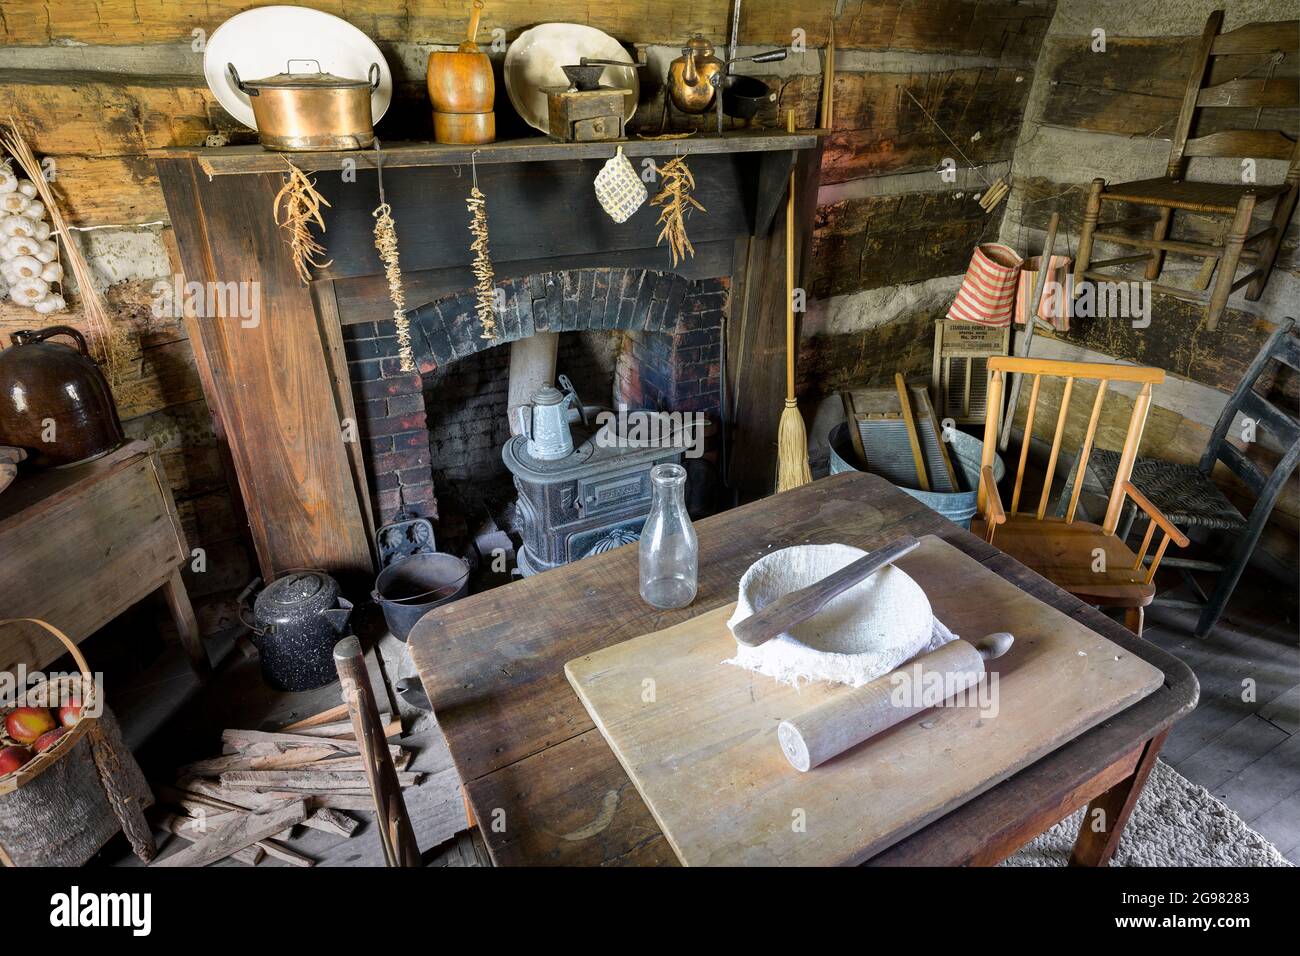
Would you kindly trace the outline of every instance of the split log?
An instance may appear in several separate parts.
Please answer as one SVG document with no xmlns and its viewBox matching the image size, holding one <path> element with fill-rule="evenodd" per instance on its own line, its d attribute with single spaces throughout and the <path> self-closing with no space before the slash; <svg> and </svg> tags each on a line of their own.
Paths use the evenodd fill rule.
<svg viewBox="0 0 1300 956">
<path fill-rule="evenodd" d="M 307 868 L 313 867 L 317 864 L 314 859 L 298 853 L 274 840 L 261 841 L 256 845 L 265 850 L 266 855 L 292 866 Z"/>
<path fill-rule="evenodd" d="M 291 769 L 310 764 L 339 755 L 339 749 L 327 746 L 310 747 L 300 746 L 285 748 L 275 745 L 255 745 L 239 753 L 204 759 L 187 764 L 178 769 L 178 774 L 197 776 L 218 777 L 222 772 L 238 770 L 258 770 Z"/>
<path fill-rule="evenodd" d="M 302 822 L 307 816 L 306 803 L 300 799 L 281 802 L 273 809 L 252 812 L 237 818 L 213 834 L 154 864 L 161 867 L 206 866 Z"/>
<path fill-rule="evenodd" d="M 194 827 L 197 821 L 192 818 L 184 817 L 169 813 L 162 816 L 158 821 L 159 825 L 168 832 L 191 843 L 196 842 L 204 837 L 207 833 L 198 831 Z M 254 866 L 260 862 L 265 855 L 265 851 L 258 843 L 231 854 L 231 858 L 243 863 Z"/>
<path fill-rule="evenodd" d="M 355 739 L 352 726 L 350 721 L 340 721 L 309 728 L 303 728 L 295 733 L 303 736 Z M 400 736 L 402 732 L 401 722 L 387 714 L 382 714 L 381 719 L 385 738 Z"/>
<path fill-rule="evenodd" d="M 287 746 L 329 747 L 335 750 L 350 753 L 359 753 L 359 745 L 353 740 L 237 729 L 227 729 L 222 732 L 222 743 L 240 753 L 248 747 L 264 744 Z"/>
<path fill-rule="evenodd" d="M 355 791 L 370 792 L 365 772 L 342 772 L 297 770 L 292 771 L 237 771 L 221 774 L 220 781 L 222 787 L 235 789 L 272 790 L 311 793 L 344 792 Z M 406 787 L 417 785 L 422 774 L 414 772 L 404 772 L 396 774 L 399 786 Z"/>
<path fill-rule="evenodd" d="M 278 798 L 254 792 L 226 790 L 206 780 L 190 779 L 177 788 L 160 787 L 160 794 L 163 798 L 190 813 L 196 810 L 264 810 L 284 800 L 298 796 L 285 793 Z M 312 806 L 303 826 L 347 838 L 352 836 L 361 823 L 335 808 Z"/>
</svg>

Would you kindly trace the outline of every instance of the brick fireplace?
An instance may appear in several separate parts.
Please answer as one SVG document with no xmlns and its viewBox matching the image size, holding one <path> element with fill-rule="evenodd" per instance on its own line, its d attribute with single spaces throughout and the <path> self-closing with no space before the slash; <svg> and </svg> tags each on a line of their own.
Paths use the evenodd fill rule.
<svg viewBox="0 0 1300 956">
<path fill-rule="evenodd" d="M 730 277 L 691 279 L 671 273 L 635 268 L 592 268 L 537 273 L 497 283 L 505 294 L 496 340 L 484 340 L 479 333 L 472 289 L 446 296 L 411 310 L 411 332 L 418 371 L 402 373 L 392 320 L 344 325 L 343 337 L 377 524 L 390 522 L 403 512 L 436 518 L 439 512 L 434 474 L 452 465 L 501 469 L 500 448 L 508 434 L 504 383 L 509 353 L 478 354 L 541 332 L 607 333 L 615 337 L 606 391 L 582 396 L 587 403 L 641 409 L 702 412 L 717 422 L 720 409 L 720 375 L 723 313 L 730 286 Z M 449 391 L 445 384 L 462 374 L 456 363 L 468 359 L 475 379 Z M 439 402 L 455 402 L 457 407 L 440 416 Z"/>
</svg>

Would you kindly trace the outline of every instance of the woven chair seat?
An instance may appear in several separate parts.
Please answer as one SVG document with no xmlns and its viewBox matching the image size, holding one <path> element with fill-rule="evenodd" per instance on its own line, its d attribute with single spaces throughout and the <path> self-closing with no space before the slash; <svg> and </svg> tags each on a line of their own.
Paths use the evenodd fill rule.
<svg viewBox="0 0 1300 956">
<path fill-rule="evenodd" d="M 1248 185 L 1185 181 L 1164 177 L 1154 179 L 1109 185 L 1103 191 L 1103 198 L 1115 201 L 1125 201 L 1194 211 L 1232 213 L 1243 195 L 1253 193 L 1260 202 L 1286 191 L 1286 184 L 1270 185 Z"/>
<path fill-rule="evenodd" d="M 1184 529 L 1189 526 L 1232 531 L 1245 530 L 1247 523 L 1246 519 L 1214 483 L 1193 465 L 1173 463 L 1157 459 L 1139 457 L 1134 465 L 1131 482 L 1177 526 Z M 1118 470 L 1120 455 L 1116 451 L 1093 449 L 1089 459 L 1090 470 L 1105 489 L 1112 486 Z"/>
</svg>

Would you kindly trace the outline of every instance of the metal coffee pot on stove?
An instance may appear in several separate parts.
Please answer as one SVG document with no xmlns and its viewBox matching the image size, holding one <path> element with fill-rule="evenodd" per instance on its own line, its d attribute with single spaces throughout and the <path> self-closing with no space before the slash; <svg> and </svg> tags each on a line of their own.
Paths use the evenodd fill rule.
<svg viewBox="0 0 1300 956">
<path fill-rule="evenodd" d="M 530 404 L 515 407 L 514 431 L 528 438 L 526 449 L 529 456 L 538 460 L 559 460 L 567 457 L 575 451 L 569 424 L 569 407 L 582 408 L 576 392 L 566 378 L 561 375 L 560 382 L 567 387 L 565 392 L 549 384 L 540 387 L 533 393 Z"/>
</svg>

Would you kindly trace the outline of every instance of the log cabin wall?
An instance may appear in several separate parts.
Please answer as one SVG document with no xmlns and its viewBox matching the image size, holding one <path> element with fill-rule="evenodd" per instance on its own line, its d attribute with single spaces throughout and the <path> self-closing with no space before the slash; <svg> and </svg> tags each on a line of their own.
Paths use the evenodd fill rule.
<svg viewBox="0 0 1300 956">
<path fill-rule="evenodd" d="M 809 311 L 803 320 L 799 370 L 801 403 L 813 419 L 809 435 L 814 471 L 826 461 L 826 434 L 843 416 L 838 391 L 851 386 L 890 384 L 895 371 L 927 381 L 931 370 L 934 320 L 945 317 L 977 241 L 996 241 L 1006 203 L 986 214 L 978 201 L 988 184 L 1009 174 L 1042 42 L 1055 8 L 1054 2 L 913 3 L 896 12 L 898 29 L 886 38 L 849 34 L 842 19 L 837 30 L 834 130 L 826 144 L 814 233 Z M 941 174 L 946 159 L 957 165 L 955 182 Z M 861 19 L 880 5 L 862 3 L 856 13 Z"/>
<path fill-rule="evenodd" d="M 781 63 L 747 69 L 774 82 L 778 99 L 763 108 L 758 121 L 774 126 L 785 109 L 794 109 L 800 128 L 817 125 L 825 37 L 837 11 L 836 122 L 824 150 L 800 353 L 800 391 L 815 460 L 835 412 L 834 392 L 847 385 L 884 382 L 895 369 L 922 378 L 929 372 L 932 321 L 945 313 L 975 241 L 997 239 L 1037 251 L 1045 218 L 1056 207 L 1076 241 L 1084 184 L 1094 175 L 1134 179 L 1162 168 L 1168 144 L 1158 136 L 1185 72 L 1178 64 L 1214 3 L 1210 0 L 1163 5 L 1158 19 L 1116 0 L 1053 2 L 794 0 L 780 4 L 748 0 L 741 22 L 742 53 L 803 39 L 808 51 Z M 128 432 L 160 447 L 193 545 L 209 551 L 209 571 L 188 581 L 197 598 L 241 583 L 252 573 L 248 552 L 183 324 L 152 314 L 156 284 L 179 273 L 171 228 L 148 148 L 199 144 L 215 132 L 238 139 L 242 130 L 215 102 L 201 77 L 202 42 L 225 18 L 256 3 L 102 0 L 91 17 L 80 4 L 8 0 L 0 24 L 0 109 L 20 120 L 38 154 L 52 158 L 70 221 L 87 228 L 83 242 L 117 313 L 140 331 L 142 399 L 122 411 Z M 1294 224 L 1263 302 L 1247 306 L 1237 300 L 1214 334 L 1204 331 L 1197 310 L 1173 300 L 1156 300 L 1156 318 L 1148 332 L 1083 325 L 1047 348 L 1092 352 L 1165 366 L 1176 376 L 1151 416 L 1150 451 L 1194 460 L 1224 397 L 1268 329 L 1262 318 L 1296 290 Z M 310 3 L 351 21 L 381 44 L 396 77 L 396 101 L 378 131 L 386 139 L 430 137 L 423 73 L 428 50 L 454 48 L 463 27 L 464 3 L 435 0 L 397 6 L 374 0 Z M 499 28 L 507 42 L 534 22 L 583 21 L 641 47 L 660 68 L 692 31 L 722 41 L 728 29 L 730 1 L 610 0 L 602 4 L 549 0 L 543 4 L 491 3 L 483 18 L 484 40 Z M 943 182 L 936 168 L 956 150 L 926 117 L 928 111 L 980 169 Z M 1288 16 L 1283 0 L 1235 3 L 1227 24 Z M 1010 173 L 1016 185 L 1008 202 L 986 216 L 975 201 L 989 180 Z M 0 331 L 50 321 L 0 300 Z M 1114 58 L 1082 59 L 1091 31 L 1100 25 L 1113 39 Z M 657 120 L 655 69 L 645 77 L 641 124 Z M 1295 495 L 1278 508 L 1294 529 Z"/>
<path fill-rule="evenodd" d="M 0 24 L 0 110 L 17 118 L 38 154 L 53 161 L 60 196 L 84 243 L 116 314 L 139 331 L 141 398 L 121 410 L 130 435 L 152 440 L 162 453 L 193 545 L 208 551 L 208 572 L 187 582 L 197 598 L 241 584 L 253 573 L 238 504 L 234 499 L 183 323 L 153 312 L 158 286 L 180 274 L 171 227 L 148 149 L 201 144 L 211 135 L 248 136 L 217 104 L 202 79 L 202 43 L 221 21 L 258 3 L 229 0 L 197 5 L 168 0 L 142 5 L 126 0 L 101 0 L 90 17 L 80 3 L 8 0 Z M 744 5 L 740 35 L 743 53 L 802 40 L 807 51 L 749 71 L 773 81 L 778 99 L 764 106 L 757 121 L 772 127 L 789 108 L 803 129 L 817 125 L 825 40 L 832 13 L 837 13 L 837 120 L 825 154 L 823 179 L 831 185 L 819 214 L 818 252 L 834 246 L 836 266 L 847 264 L 849 278 L 832 280 L 830 270 L 819 270 L 811 284 L 837 316 L 829 339 L 812 306 L 804 360 L 812 378 L 856 378 L 856 368 L 836 368 L 837 341 L 856 344 L 849 355 L 905 343 L 918 370 L 929 362 L 910 331 L 877 332 L 879 313 L 844 308 L 856 293 L 887 295 L 895 258 L 884 262 L 879 251 L 921 245 L 920 261 L 907 262 L 903 288 L 959 271 L 980 228 L 970 206 L 938 183 L 932 168 L 949 150 L 900 88 L 906 86 L 981 162 L 1008 163 L 1037 51 L 1053 5 L 1027 2 L 800 0 L 777 4 L 752 0 Z M 396 101 L 377 131 L 384 139 L 430 138 L 429 115 L 422 74 L 431 48 L 453 49 L 463 31 L 465 3 L 436 0 L 396 6 L 375 0 L 314 0 L 310 5 L 346 18 L 381 44 L 396 77 Z M 550 0 L 543 4 L 489 3 L 480 38 L 510 38 L 541 21 L 583 21 L 642 48 L 660 69 L 693 31 L 722 42 L 728 30 L 731 0 L 581 2 Z M 46 324 L 51 320 L 0 300 L 0 331 Z M 657 123 L 656 70 L 649 70 L 638 123 Z M 903 317 L 923 327 L 935 313 L 937 299 Z M 503 137 L 517 133 L 504 118 Z"/>
<path fill-rule="evenodd" d="M 1001 239 L 1024 254 L 1039 254 L 1051 211 L 1062 215 L 1056 254 L 1072 254 L 1077 250 L 1087 186 L 1094 176 L 1121 183 L 1165 174 L 1170 139 L 1199 37 L 1211 10 L 1225 9 L 1225 32 L 1248 22 L 1294 19 L 1296 6 L 1286 0 L 1185 0 L 1153 6 L 1108 0 L 1073 0 L 1058 5 L 1039 58 L 1012 169 L 1014 183 L 1001 228 Z M 1238 291 L 1213 332 L 1206 328 L 1204 306 L 1164 296 L 1153 296 L 1149 328 L 1136 329 L 1126 320 L 1076 319 L 1067 335 L 1035 337 L 1034 356 L 1091 361 L 1122 360 L 1165 368 L 1170 376 L 1156 389 L 1140 453 L 1193 464 L 1199 460 L 1226 400 L 1279 318 L 1296 313 L 1300 294 L 1299 224 L 1293 217 L 1262 300 L 1248 303 Z M 1300 483 L 1294 477 L 1278 502 L 1256 558 L 1260 567 L 1294 581 Z M 1192 159 L 1189 177 L 1237 183 L 1241 173 L 1237 159 Z M 1176 213 L 1171 238 L 1204 241 L 1212 235 L 1207 218 Z M 1200 261 L 1170 255 L 1162 282 L 1187 286 Z M 1066 441 L 1077 444 L 1087 424 L 1089 396 L 1075 395 Z M 1269 399 L 1295 412 L 1298 390 L 1295 375 L 1271 383 Z M 1245 514 L 1254 499 L 1221 465 L 1216 475 Z M 1280 128 L 1297 135 L 1295 111 L 1264 111 L 1259 128 Z M 1256 171 L 1259 183 L 1280 183 L 1286 172 L 1285 162 L 1260 160 Z M 1259 442 L 1250 449 L 1267 472 L 1278 456 Z M 1111 399 L 1106 416 L 1121 429 L 1130 411 Z M 1274 68 L 1273 76 L 1297 78 L 1297 64 L 1293 57 Z M 1093 257 L 1131 254 L 1111 245 Z M 1056 415 L 1040 412 L 1037 423 L 1049 429 Z M 1095 50 L 1097 30 L 1104 31 L 1105 51 Z"/>
</svg>

